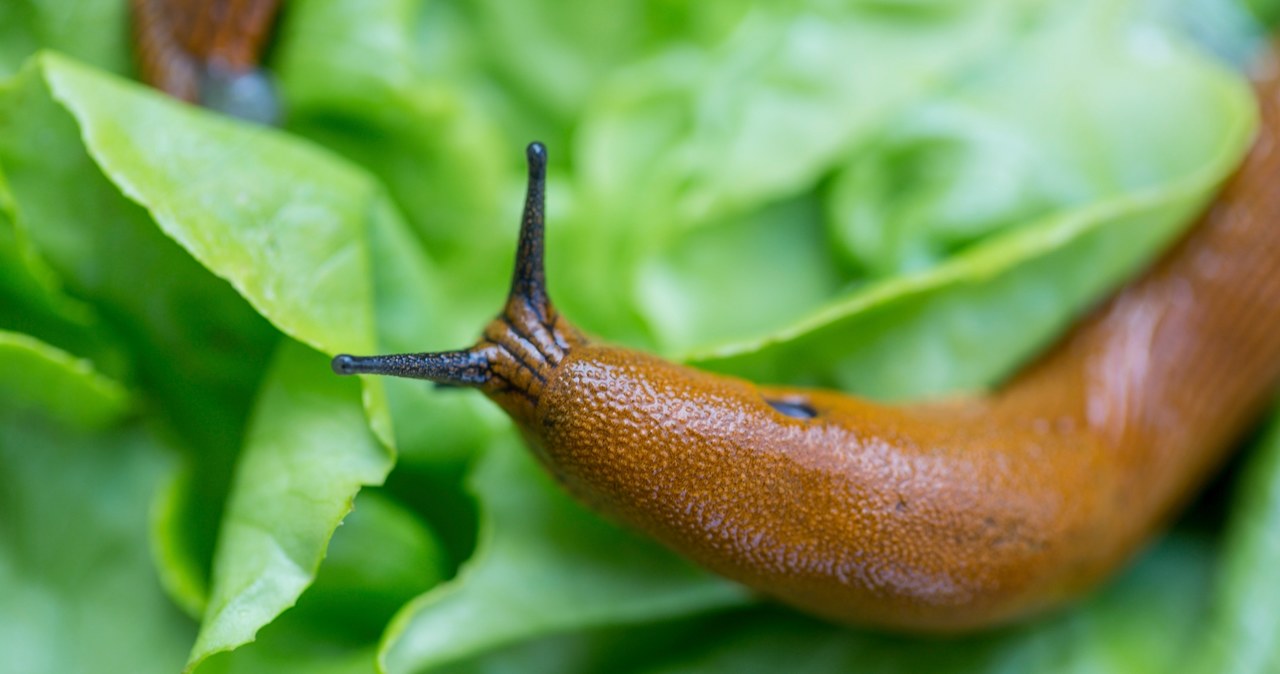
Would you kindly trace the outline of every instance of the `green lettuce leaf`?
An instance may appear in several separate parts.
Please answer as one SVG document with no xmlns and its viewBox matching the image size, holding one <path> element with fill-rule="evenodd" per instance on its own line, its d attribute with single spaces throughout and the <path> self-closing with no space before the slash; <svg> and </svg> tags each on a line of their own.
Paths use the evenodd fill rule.
<svg viewBox="0 0 1280 674">
<path fill-rule="evenodd" d="M 25 336 L 4 333 L 0 345 L 0 502 L 0 644 L 5 670 L 30 674 L 85 671 L 175 672 L 194 633 L 193 625 L 165 598 L 151 563 L 147 539 L 149 502 L 165 476 L 176 468 L 172 455 L 154 434 L 136 422 L 122 423 L 129 399 L 123 387 L 69 355 Z"/>
<path fill-rule="evenodd" d="M 1242 84 L 1175 43 L 1162 43 L 1159 60 L 1141 55 L 1157 38 L 1146 37 L 1147 42 L 1128 48 L 1131 73 L 1113 82 L 1099 72 L 1123 70 L 1125 62 L 1114 59 L 1088 67 L 1096 90 L 1073 90 L 1079 108 L 1054 119 L 1034 105 L 1016 115 L 1034 126 L 1088 122 L 1090 144 L 1037 145 L 1037 151 L 1064 154 L 1036 179 L 1030 168 L 1008 171 L 1032 183 L 1055 184 L 1060 197 L 1040 199 L 1033 188 L 1014 189 L 1027 204 L 1003 203 L 970 176 L 986 174 L 990 156 L 1011 157 L 993 147 L 962 152 L 948 171 L 947 198 L 925 180 L 910 180 L 890 202 L 907 212 L 899 219 L 877 216 L 903 226 L 884 230 L 901 234 L 909 247 L 929 246 L 933 236 L 909 233 L 909 222 L 944 228 L 969 217 L 996 230 L 1018 220 L 1016 229 L 987 238 L 939 261 L 926 253 L 926 270 L 867 285 L 762 338 L 697 351 L 690 360 L 702 366 L 772 382 L 795 382 L 833 387 L 883 399 L 902 399 L 989 386 L 1046 345 L 1074 317 L 1146 262 L 1189 223 L 1247 147 L 1257 122 L 1251 95 Z M 1009 106 L 1018 97 L 1002 89 L 1011 75 L 997 70 L 994 84 L 974 85 L 968 95 Z M 870 164 L 850 171 L 892 170 L 899 151 L 891 149 L 862 159 Z M 836 204 L 850 202 L 838 190 L 868 191 L 860 206 L 874 210 L 876 189 L 855 183 L 837 183 Z M 890 266 L 912 267 L 917 253 L 906 253 L 895 263 L 897 244 L 886 243 L 877 250 Z M 1148 85 L 1139 93 L 1117 94 L 1133 81 L 1174 82 L 1152 73 L 1178 71 L 1177 83 Z M 1041 66 L 1028 73 L 1013 72 L 1012 83 L 1043 76 Z M 1161 120 L 1112 138 L 1103 134 L 1142 126 L 1140 119 Z M 1065 136 L 1067 128 L 1037 131 L 1049 139 Z M 995 126 L 1011 135 L 1019 124 L 1004 120 Z M 1046 58 L 1053 64 L 1066 58 L 1055 46 Z M 940 144 L 965 143 L 964 135 L 946 138 Z M 1174 148 L 1165 139 L 1176 134 L 1183 141 Z M 1050 34 L 1048 41 L 1070 37 L 1074 27 L 1064 35 Z M 891 136 L 882 143 L 892 148 L 901 140 Z M 1084 68 L 1088 62 L 1072 58 L 1072 66 Z M 1210 128 L 1199 121 L 1210 118 L 1217 120 Z M 1027 136 L 1012 145 L 1027 147 Z"/>
<path fill-rule="evenodd" d="M 394 206 L 378 206 L 369 229 L 379 348 L 383 351 L 415 351 L 453 348 L 474 339 L 476 327 L 490 318 L 505 289 L 520 200 L 513 181 L 521 154 L 500 142 L 489 116 L 460 89 L 418 59 L 415 33 L 420 19 L 419 4 L 403 0 L 347 1 L 301 4 L 292 9 L 283 28 L 275 62 L 289 111 L 288 127 L 364 166 L 385 185 Z M 505 424 L 487 404 L 470 396 L 444 395 L 414 382 L 386 381 L 397 442 L 411 461 L 454 467 L 478 451 L 493 430 Z"/>
<path fill-rule="evenodd" d="M 457 578 L 408 604 L 389 625 L 378 658 L 385 672 L 402 673 L 422 671 L 533 637 L 585 628 L 641 622 L 739 604 L 748 598 L 742 589 L 693 567 L 650 542 L 598 519 L 558 490 L 511 433 L 488 449 L 473 475 L 472 486 L 484 507 L 476 553 Z"/>
<path fill-rule="evenodd" d="M 387 621 L 404 602 L 436 583 L 442 576 L 442 552 L 433 535 L 415 514 L 376 490 L 363 490 L 355 502 L 354 508 L 335 532 L 319 574 L 294 607 L 261 630 L 252 644 L 247 644 L 230 653 L 217 654 L 201 664 L 199 672 L 253 673 L 374 672 L 377 641 Z"/>
<path fill-rule="evenodd" d="M 119 0 L 79 0 L 72 6 L 59 0 L 19 0 L 0 4 L 0 79 L 16 73 L 29 56 L 42 49 L 55 49 L 108 71 L 122 74 L 131 71 L 131 54 L 127 44 L 130 32 L 127 24 L 129 7 L 127 3 Z"/>
<path fill-rule="evenodd" d="M 908 274 L 932 267 L 960 248 L 995 232 L 1042 221 L 1046 215 L 1137 193 L 1173 182 L 1203 169 L 1204 163 L 1232 163 L 1248 136 L 1224 137 L 1223 128 L 1235 128 L 1248 94 L 1221 88 L 1234 86 L 1176 35 L 1138 26 L 1130 12 L 1118 10 L 1115 3 L 1082 2 L 1047 14 L 1002 56 L 973 69 L 948 95 L 921 102 L 890 123 L 836 175 L 830 200 L 832 240 L 839 251 L 872 277 Z"/>
<path fill-rule="evenodd" d="M 370 432 L 359 405 L 359 382 L 336 378 L 326 371 L 326 359 L 304 347 L 286 340 L 269 369 L 252 419 L 221 524 L 213 571 L 211 593 L 187 669 L 192 672 L 208 655 L 251 641 L 258 630 L 294 603 L 314 578 L 331 535 L 351 509 L 354 497 L 362 486 L 380 483 L 390 468 L 391 458 Z"/>
<path fill-rule="evenodd" d="M 478 283 L 501 282 L 501 265 L 462 265 L 487 251 L 507 250 L 516 219 L 499 217 L 513 211 L 511 202 L 503 200 L 508 172 L 522 156 L 502 141 L 490 117 L 464 90 L 431 72 L 417 57 L 415 31 L 420 3 L 407 0 L 344 1 L 298 4 L 283 29 L 277 59 L 279 77 L 289 112 L 289 129 L 314 139 L 365 166 L 384 183 L 437 264 L 449 272 L 443 279 L 456 292 Z"/>
<path fill-rule="evenodd" d="M 129 397 L 123 386 L 96 371 L 89 361 L 80 359 L 24 334 L 0 331 L 0 406 L 13 415 L 38 411 L 66 425 L 92 429 L 115 421 L 128 409 Z"/>
<path fill-rule="evenodd" d="M 1072 317 L 1130 274 L 1183 227 L 1246 148 L 1255 122 L 1250 92 L 1173 35 L 1142 24 L 1112 3 L 1073 3 L 1045 8 L 998 59 L 981 60 L 955 75 L 959 82 L 921 95 L 891 120 L 859 135 L 860 145 L 839 164 L 824 198 L 829 235 L 804 218 L 781 219 L 763 232 L 780 255 L 740 257 L 732 226 L 677 237 L 648 263 L 636 289 L 663 346 L 704 365 L 774 381 L 817 383 L 879 396 L 902 397 L 944 390 L 894 383 L 870 388 L 851 373 L 882 360 L 866 322 L 852 318 L 874 303 L 910 305 L 922 287 L 965 286 L 974 280 L 1001 274 L 1002 260 L 1035 261 L 1054 281 L 1030 280 L 991 304 L 990 313 L 1007 314 L 1012 329 L 973 319 L 985 310 L 965 305 L 971 324 L 1027 339 L 1013 348 L 1015 354 L 1033 354 Z M 1095 230 L 1105 230 L 1071 254 L 1077 260 L 1094 254 L 1089 245 L 1107 254 L 1086 266 L 1091 276 L 1059 287 L 1060 269 L 1042 258 Z M 758 288 L 735 302 L 733 294 L 684 292 L 690 278 L 717 279 L 715 288 Z M 999 369 L 984 365 L 973 375 L 949 386 L 975 387 L 1001 376 Z M 1023 311 L 1008 294 L 1023 292 L 1042 283 L 1041 304 Z M 852 280 L 855 291 L 817 293 L 824 278 L 828 287 Z M 1031 242 L 1023 230 L 1041 230 L 1042 243 Z M 740 352 L 745 357 L 716 365 L 720 357 Z M 883 287 L 866 288 L 872 279 L 890 279 Z M 810 251 L 802 260 L 790 255 L 795 248 Z M 692 245 L 709 252 L 689 258 Z M 949 343 L 948 355 L 964 345 Z"/>
<path fill-rule="evenodd" d="M 50 55 L 29 72 L 13 120 L 32 124 L 32 109 L 61 104 L 82 127 L 88 153 L 114 186 L 149 208 L 157 225 L 212 271 L 227 279 L 247 301 L 281 329 L 333 353 L 340 349 L 374 351 L 372 279 L 366 269 L 364 215 L 376 209 L 377 190 L 363 175 L 320 157 L 308 146 L 196 111 Z M 342 512 L 309 511 L 298 521 L 286 510 L 276 523 L 301 528 L 307 535 L 291 550 L 312 573 Z M 160 557 L 168 563 L 176 596 L 196 611 L 203 601 L 198 574 L 199 552 L 173 550 L 187 545 L 170 539 Z M 159 521 L 174 529 L 202 519 L 174 511 L 209 506 L 192 484 L 209 476 L 198 464 L 170 492 Z M 321 481 L 336 490 L 333 498 L 345 509 L 360 484 L 379 482 L 390 467 L 390 455 L 375 443 L 376 467 L 344 474 L 348 466 L 336 467 Z M 19 214 L 42 225 L 59 217 L 40 212 L 41 165 L 14 174 Z M 70 272 L 89 275 L 91 254 L 76 237 L 43 242 Z M 278 593 L 254 605 L 262 621 L 247 628 L 248 635 L 293 601 L 304 583 L 277 587 Z M 366 404 L 375 429 L 389 439 L 387 413 L 377 381 L 365 385 Z M 263 168 L 273 179 L 234 170 L 245 147 L 254 147 L 275 162 Z M 214 588 L 220 603 L 209 611 L 224 609 L 236 582 L 215 565 Z M 216 649 L 237 638 L 219 632 L 225 625 L 208 626 Z M 119 204 L 140 227 L 155 227 L 126 203 Z M 370 450 L 338 445 L 354 459 Z M 321 360 L 317 373 L 326 380 L 333 378 Z M 180 278 L 203 278 L 203 272 L 181 272 Z M 47 104 L 37 72 L 48 82 Z M 311 302 L 312 292 L 325 297 L 325 302 Z M 260 371 L 262 362 L 239 363 Z M 17 147 L 11 155 L 21 157 L 27 148 Z M 166 129 L 169 137 L 158 137 L 154 129 Z M 305 525 L 318 522 L 319 534 Z M 174 299 L 189 304 L 190 294 Z M 34 215 L 23 209 L 35 203 Z M 234 493 L 233 505 L 245 497 Z M 245 551 L 231 547 L 231 556 Z"/>
<path fill-rule="evenodd" d="M 0 87 L 0 158 L 12 201 L 9 216 L 38 252 L 63 292 L 93 309 L 90 322 L 71 329 L 64 323 L 31 325 L 34 312 L 19 314 L 17 325 L 32 328 L 40 337 L 91 358 L 100 369 L 122 378 L 144 398 L 156 421 L 178 430 L 189 453 L 179 481 L 187 490 L 165 490 L 181 517 L 159 520 L 180 523 L 159 541 L 166 587 L 189 609 L 202 603 L 208 564 L 233 457 L 262 365 L 277 334 L 231 287 L 210 274 L 155 226 L 145 210 L 122 196 L 86 151 L 75 119 L 53 99 L 40 61 L 33 61 L 16 77 Z M 67 335 L 79 332 L 116 346 L 115 362 L 103 362 L 100 350 L 83 349 Z"/>
<path fill-rule="evenodd" d="M 375 346 L 368 254 L 359 228 L 378 191 L 366 177 L 304 145 L 276 134 L 193 109 L 100 74 L 59 56 L 47 55 L 41 62 L 52 96 L 76 118 L 90 156 L 125 196 L 146 207 L 157 225 L 209 270 L 227 280 L 253 307 L 284 333 L 329 354 L 344 350 L 369 351 Z M 373 428 L 387 443 L 391 439 L 380 384 L 370 381 L 365 388 Z M 228 170 L 250 146 L 255 154 L 274 160 L 254 171 Z"/>
<path fill-rule="evenodd" d="M 1060 333 L 1070 320 L 1131 274 L 1170 241 L 1198 211 L 1227 168 L 1236 164 L 1255 122 L 1249 99 L 1240 90 L 1231 127 L 1226 129 L 1220 153 L 1189 178 L 1150 191 L 1061 213 L 961 254 L 925 273 L 880 282 L 827 306 L 794 325 L 766 337 L 696 353 L 688 359 L 696 365 L 769 382 L 789 382 L 832 387 L 882 399 L 906 399 L 992 385 Z"/>
<path fill-rule="evenodd" d="M 994 54 L 1040 2 L 977 1 L 961 7 L 938 3 L 920 11 L 904 11 L 890 3 L 855 3 L 839 8 L 816 3 L 796 3 L 757 8 L 738 23 L 727 39 L 703 48 L 668 48 L 628 72 L 616 74 L 585 113 L 576 158 L 583 185 L 583 198 L 610 227 L 642 227 L 647 236 L 667 228 L 691 225 L 791 194 L 810 184 L 860 140 L 910 102 L 947 84 L 948 78 L 964 65 Z"/>
<path fill-rule="evenodd" d="M 1280 416 L 1272 420 L 1270 430 L 1242 469 L 1233 503 L 1227 535 L 1221 547 L 1221 559 L 1212 606 L 1204 623 L 1193 668 L 1186 670 L 1204 673 L 1228 673 L 1249 674 L 1278 671 L 1280 663 L 1280 589 L 1274 581 L 1275 569 L 1280 568 Z"/>
<path fill-rule="evenodd" d="M 653 270 L 642 269 L 647 260 L 670 246 L 682 230 L 719 223 L 807 190 L 903 107 L 947 86 L 953 74 L 999 50 L 1041 2 L 968 2 L 964 7 L 933 3 L 917 12 L 889 3 L 856 3 L 842 8 L 814 2 L 754 7 L 723 39 L 701 44 L 676 42 L 610 77 L 590 100 L 573 141 L 575 212 L 549 232 L 549 250 L 569 251 L 568 263 L 549 261 L 553 291 L 568 285 L 576 292 L 556 295 L 562 309 L 589 329 L 623 341 L 671 351 L 687 347 L 671 333 L 682 322 L 669 311 L 682 302 L 671 288 L 635 287 L 653 280 Z M 758 270 L 723 259 L 714 269 L 704 269 L 706 278 L 728 273 L 740 279 Z M 804 265 L 833 268 L 829 258 L 821 255 Z M 795 314 L 770 307 L 763 310 L 787 321 Z"/>
</svg>

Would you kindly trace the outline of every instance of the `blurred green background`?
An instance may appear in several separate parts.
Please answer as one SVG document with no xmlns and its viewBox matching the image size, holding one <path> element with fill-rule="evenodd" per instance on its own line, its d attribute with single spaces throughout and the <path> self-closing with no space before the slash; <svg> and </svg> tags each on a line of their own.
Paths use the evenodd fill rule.
<svg viewBox="0 0 1280 674">
<path fill-rule="evenodd" d="M 996 385 L 1183 232 L 1245 152 L 1257 123 L 1245 75 L 1277 6 L 1214 0 L 888 0 L 779 2 L 296 0 L 287 6 L 268 58 L 286 105 L 283 129 L 253 127 L 168 100 L 134 82 L 123 0 L 0 0 L 0 672 L 359 672 L 792 671 L 835 672 L 1279 672 L 1280 656 L 1280 433 L 1259 435 L 1176 528 L 1113 582 L 1070 609 L 1010 628 L 948 640 L 879 634 L 828 626 L 761 601 L 572 504 L 532 463 L 506 420 L 480 396 L 411 382 L 337 379 L 326 365 L 330 354 L 452 349 L 470 343 L 505 295 L 522 195 L 524 143 L 537 138 L 550 146 L 548 272 L 552 295 L 566 316 L 600 337 L 761 381 L 829 386 L 884 399 L 911 399 Z"/>
</svg>

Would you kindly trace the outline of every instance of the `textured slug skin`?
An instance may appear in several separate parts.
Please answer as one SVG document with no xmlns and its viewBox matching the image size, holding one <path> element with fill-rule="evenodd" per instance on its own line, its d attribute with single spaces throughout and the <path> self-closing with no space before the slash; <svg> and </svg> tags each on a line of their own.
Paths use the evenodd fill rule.
<svg viewBox="0 0 1280 674">
<path fill-rule="evenodd" d="M 1261 83 L 1262 131 L 1246 162 L 1193 232 L 1155 266 L 1066 336 L 1056 348 L 994 395 L 941 404 L 888 406 L 826 391 L 763 387 L 588 340 L 558 315 L 546 297 L 542 274 L 542 147 L 530 146 L 530 188 L 511 299 L 475 347 L 442 354 L 334 358 L 337 372 L 391 374 L 478 387 L 514 418 L 542 463 L 568 490 L 597 511 L 638 528 L 691 560 L 801 610 L 841 622 L 915 631 L 960 631 L 998 624 L 1066 602 L 1099 583 L 1132 556 L 1204 483 L 1269 399 L 1280 373 L 1280 157 L 1276 149 L 1280 87 L 1275 78 Z"/>
</svg>

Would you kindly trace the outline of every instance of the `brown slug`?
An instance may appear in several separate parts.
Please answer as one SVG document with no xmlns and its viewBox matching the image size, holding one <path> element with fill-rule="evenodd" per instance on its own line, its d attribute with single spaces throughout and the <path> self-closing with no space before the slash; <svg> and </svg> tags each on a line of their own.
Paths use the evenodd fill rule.
<svg viewBox="0 0 1280 674">
<path fill-rule="evenodd" d="M 274 85 L 258 66 L 283 0 L 131 0 L 135 49 L 141 76 L 146 83 L 179 99 L 194 103 L 246 120 L 269 124 L 279 119 L 280 107 Z"/>
<path fill-rule="evenodd" d="M 1280 374 L 1280 192 L 1274 182 L 1280 168 L 1280 79 L 1260 83 L 1261 134 L 1239 172 L 1185 240 L 1065 337 L 1057 347 L 995 393 L 952 402 L 889 406 L 826 391 L 768 387 L 704 372 L 587 338 L 558 313 L 547 296 L 543 267 L 545 148 L 536 142 L 528 147 L 529 184 L 509 299 L 475 346 L 460 351 L 333 359 L 335 372 L 385 374 L 477 388 L 513 417 L 540 461 L 568 490 L 595 510 L 638 528 L 691 560 L 796 608 L 839 622 L 917 631 L 960 631 L 998 624 L 1062 604 L 1099 583 L 1135 554 L 1202 486 L 1270 397 Z"/>
</svg>

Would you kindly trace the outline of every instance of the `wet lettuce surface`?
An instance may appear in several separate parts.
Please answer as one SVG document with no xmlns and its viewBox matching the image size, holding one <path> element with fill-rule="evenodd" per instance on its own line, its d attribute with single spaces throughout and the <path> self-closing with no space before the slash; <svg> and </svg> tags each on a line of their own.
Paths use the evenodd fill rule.
<svg viewBox="0 0 1280 674">
<path fill-rule="evenodd" d="M 537 137 L 551 146 L 548 271 L 552 294 L 565 313 L 600 337 L 760 381 L 828 386 L 885 399 L 912 399 L 995 386 L 1184 231 L 1246 151 L 1256 126 L 1255 105 L 1240 68 L 1261 30 L 1237 4 L 1024 0 L 738 3 L 344 0 L 290 5 L 270 58 L 288 109 L 283 129 L 252 127 L 171 101 L 131 81 L 123 1 L 0 4 L 0 430 L 0 654 L 20 672 L 816 671 L 1265 672 L 1280 668 L 1280 606 L 1270 577 L 1280 558 L 1280 433 L 1263 432 L 1186 520 L 1113 581 L 1072 608 L 1028 623 L 969 637 L 927 639 L 830 627 L 768 603 L 583 510 L 540 472 L 505 419 L 478 395 L 409 382 L 337 379 L 325 362 L 332 353 L 445 349 L 469 343 L 504 295 L 521 199 L 523 144 Z"/>
</svg>

